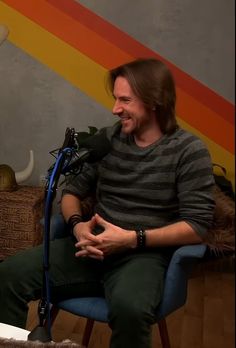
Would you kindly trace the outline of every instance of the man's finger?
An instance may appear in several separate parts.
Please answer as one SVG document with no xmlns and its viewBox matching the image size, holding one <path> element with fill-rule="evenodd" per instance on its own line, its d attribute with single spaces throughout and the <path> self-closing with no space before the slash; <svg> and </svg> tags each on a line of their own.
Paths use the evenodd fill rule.
<svg viewBox="0 0 236 348">
<path fill-rule="evenodd" d="M 99 214 L 95 214 L 96 223 L 100 225 L 105 227 L 105 226 L 108 222 L 102 218 Z"/>
<path fill-rule="evenodd" d="M 102 256 L 103 255 L 103 251 L 98 249 L 97 248 L 90 245 L 86 247 L 86 251 L 90 254 L 98 255 Z"/>
</svg>

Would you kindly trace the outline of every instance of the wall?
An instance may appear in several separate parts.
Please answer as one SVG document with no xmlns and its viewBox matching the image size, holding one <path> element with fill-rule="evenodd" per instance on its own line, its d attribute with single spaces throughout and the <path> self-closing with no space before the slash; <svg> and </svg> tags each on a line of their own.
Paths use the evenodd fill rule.
<svg viewBox="0 0 236 348">
<path fill-rule="evenodd" d="M 213 161 L 221 164 L 227 168 L 229 179 L 234 179 L 234 62 L 235 58 L 234 43 L 234 0 L 180 0 L 173 1 L 162 0 L 132 1 L 84 0 L 80 1 L 68 0 L 39 0 L 35 1 L 0 0 L 0 22 L 9 26 L 10 34 L 7 40 L 0 48 L 0 163 L 7 163 L 17 171 L 22 170 L 28 161 L 30 148 L 34 150 L 35 158 L 35 165 L 33 173 L 27 184 L 38 184 L 40 175 L 46 172 L 53 159 L 49 152 L 62 144 L 66 127 L 71 126 L 78 130 L 86 130 L 89 125 L 102 126 L 112 124 L 115 120 L 110 111 L 112 101 L 103 88 L 105 74 L 109 68 L 137 56 L 157 56 L 167 62 L 175 75 L 178 95 L 177 115 L 181 125 L 197 134 L 205 141 L 211 152 Z"/>
</svg>

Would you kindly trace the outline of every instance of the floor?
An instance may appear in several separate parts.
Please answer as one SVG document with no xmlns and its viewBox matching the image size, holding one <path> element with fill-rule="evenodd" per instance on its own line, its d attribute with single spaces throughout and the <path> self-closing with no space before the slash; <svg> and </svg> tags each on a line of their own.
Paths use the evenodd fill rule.
<svg viewBox="0 0 236 348">
<path fill-rule="evenodd" d="M 167 318 L 167 322 L 171 344 L 171 348 L 235 348 L 235 342 L 235 276 L 233 271 L 217 270 L 219 271 L 211 270 L 202 268 L 189 280 L 188 299 L 186 305 L 172 314 Z M 81 337 L 86 320 L 63 311 L 60 311 L 53 326 L 52 333 L 54 341 L 61 341 L 68 338 L 81 344 Z M 89 346 L 89 348 L 108 348 L 109 344 L 110 330 L 107 324 L 99 323 L 95 323 Z M 27 329 L 31 331 L 38 323 L 37 310 L 37 303 L 33 301 L 30 305 L 30 309 L 28 318 Z M 157 325 L 153 326 L 153 348 L 161 347 Z"/>
</svg>

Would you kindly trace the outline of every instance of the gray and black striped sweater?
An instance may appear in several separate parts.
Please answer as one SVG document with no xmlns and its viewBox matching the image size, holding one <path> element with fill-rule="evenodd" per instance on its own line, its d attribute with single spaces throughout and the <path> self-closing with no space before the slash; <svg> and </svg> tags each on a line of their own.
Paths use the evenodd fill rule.
<svg viewBox="0 0 236 348">
<path fill-rule="evenodd" d="M 208 150 L 201 140 L 191 133 L 179 128 L 171 135 L 164 135 L 161 139 L 147 147 L 141 148 L 136 145 L 131 135 L 126 135 L 120 132 L 120 124 L 105 129 L 106 133 L 112 144 L 111 150 L 99 163 L 93 164 L 86 163 L 79 175 L 73 178 L 64 191 L 77 195 L 83 200 L 96 185 L 97 203 L 95 210 L 106 220 L 125 229 L 133 229 L 140 228 L 149 229 L 164 226 L 179 221 L 185 221 L 191 225 L 199 235 L 203 236 L 212 224 L 214 205 L 212 194 L 212 189 L 214 182 L 211 159 Z"/>
</svg>

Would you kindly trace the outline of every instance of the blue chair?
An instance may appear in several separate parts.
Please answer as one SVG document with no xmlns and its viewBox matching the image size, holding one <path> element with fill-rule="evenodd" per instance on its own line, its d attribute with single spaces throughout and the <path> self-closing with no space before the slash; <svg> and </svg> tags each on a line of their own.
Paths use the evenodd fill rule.
<svg viewBox="0 0 236 348">
<path fill-rule="evenodd" d="M 190 274 L 194 266 L 204 257 L 206 250 L 206 245 L 200 244 L 195 245 L 188 245 L 179 247 L 174 253 L 170 262 L 166 275 L 163 297 L 162 301 L 157 309 L 156 317 L 163 348 L 170 348 L 170 342 L 165 318 L 170 314 L 184 305 L 186 301 L 188 281 Z M 95 321 L 104 322 L 108 322 L 108 310 L 105 298 L 99 297 L 86 297 L 84 298 L 74 298 L 62 301 L 52 305 L 51 317 L 52 323 L 55 319 L 57 314 L 60 309 L 82 317 L 87 318 L 87 321 L 82 341 L 82 345 L 87 348 L 88 346 L 93 327 Z M 53 216 L 51 220 L 51 238 L 59 238 L 65 235 L 66 226 L 62 216 L 58 214 Z"/>
</svg>

